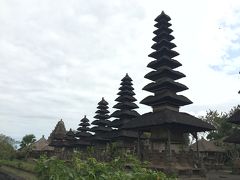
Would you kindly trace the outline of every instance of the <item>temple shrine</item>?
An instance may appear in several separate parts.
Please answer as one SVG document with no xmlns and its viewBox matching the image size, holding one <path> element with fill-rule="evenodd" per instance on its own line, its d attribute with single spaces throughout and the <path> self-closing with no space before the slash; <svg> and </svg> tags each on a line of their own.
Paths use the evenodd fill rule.
<svg viewBox="0 0 240 180">
<path fill-rule="evenodd" d="M 180 54 L 173 49 L 177 46 L 172 42 L 174 38 L 169 16 L 162 12 L 155 20 L 156 24 L 154 25 L 157 29 L 153 32 L 155 35 L 153 39 L 154 42 L 152 46 L 153 52 L 148 56 L 154 59 L 146 66 L 152 70 L 143 77 L 151 81 L 151 82 L 142 88 L 151 93 L 139 103 L 152 107 L 152 111 L 141 115 L 135 110 L 139 108 L 136 101 L 132 80 L 130 76 L 126 74 L 121 81 L 118 96 L 115 100 L 116 104 L 112 107 L 117 110 L 110 114 L 109 110 L 108 103 L 104 98 L 98 103 L 95 119 L 90 125 L 89 120 L 84 116 L 79 125 L 76 132 L 70 129 L 67 133 L 63 121 L 59 122 L 53 131 L 50 136 L 50 145 L 55 147 L 55 149 L 60 149 L 72 151 L 75 150 L 83 151 L 90 147 L 96 148 L 100 156 L 106 149 L 109 144 L 116 143 L 117 147 L 122 150 L 137 155 L 140 160 L 150 162 L 149 167 L 167 172 L 173 172 L 179 174 L 183 173 L 191 175 L 202 170 L 202 165 L 199 154 L 198 136 L 198 132 L 210 131 L 215 129 L 213 126 L 192 115 L 180 111 L 181 106 L 192 104 L 192 101 L 179 93 L 189 88 L 177 81 L 185 77 L 183 73 L 175 69 L 183 65 L 175 59 Z M 192 134 L 196 141 L 195 152 L 189 151 L 189 134 Z"/>
<path fill-rule="evenodd" d="M 189 173 L 193 173 L 195 167 L 201 168 L 200 162 L 193 162 L 193 158 L 187 151 L 186 138 L 190 132 L 197 139 L 197 132 L 202 132 L 216 129 L 211 125 L 187 113 L 178 111 L 181 106 L 188 105 L 192 103 L 187 97 L 177 94 L 178 93 L 188 89 L 186 86 L 176 81 L 186 76 L 185 75 L 174 69 L 182 65 L 174 58 L 180 54 L 173 50 L 176 46 L 172 41 L 175 37 L 170 34 L 174 31 L 170 28 L 171 24 L 168 22 L 172 19 L 163 12 L 155 19 L 156 23 L 154 27 L 158 28 L 154 31 L 155 36 L 153 39 L 154 43 L 152 46 L 153 52 L 148 56 L 155 59 L 146 66 L 154 70 L 145 75 L 145 78 L 154 81 L 146 85 L 143 89 L 154 94 L 143 99 L 140 103 L 151 106 L 153 111 L 148 113 L 143 114 L 130 121 L 122 127 L 124 129 L 138 132 L 138 154 L 141 159 L 146 160 L 152 163 L 152 167 L 166 171 L 170 170 L 175 171 L 189 171 Z M 149 141 L 150 145 L 146 147 L 142 148 L 140 136 L 146 132 L 151 134 Z"/>
<path fill-rule="evenodd" d="M 122 78 L 120 85 L 122 86 L 118 89 L 121 90 L 116 94 L 120 96 L 114 100 L 118 103 L 112 107 L 116 109 L 118 109 L 112 113 L 110 117 L 115 118 L 112 122 L 111 120 L 110 126 L 115 129 L 111 131 L 108 135 L 111 140 L 111 142 L 116 142 L 118 147 L 123 149 L 124 150 L 135 151 L 135 145 L 137 141 L 138 136 L 136 132 L 134 131 L 126 130 L 122 129 L 123 124 L 124 125 L 132 119 L 138 117 L 139 113 L 135 110 L 133 110 L 138 108 L 138 106 L 133 102 L 137 101 L 135 97 L 134 98 L 135 93 L 133 92 L 134 88 L 132 86 L 132 80 L 128 74 L 127 73 L 123 79 Z"/>
</svg>

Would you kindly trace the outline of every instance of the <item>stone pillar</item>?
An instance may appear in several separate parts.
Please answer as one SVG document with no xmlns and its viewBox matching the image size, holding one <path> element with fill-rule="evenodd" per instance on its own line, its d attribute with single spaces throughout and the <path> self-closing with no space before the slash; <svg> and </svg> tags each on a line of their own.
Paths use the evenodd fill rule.
<svg viewBox="0 0 240 180">
<path fill-rule="evenodd" d="M 199 147 L 198 137 L 197 132 L 196 132 L 192 133 L 192 134 L 196 140 L 196 144 L 197 158 L 197 162 L 200 167 L 201 162 L 200 161 Z"/>
</svg>

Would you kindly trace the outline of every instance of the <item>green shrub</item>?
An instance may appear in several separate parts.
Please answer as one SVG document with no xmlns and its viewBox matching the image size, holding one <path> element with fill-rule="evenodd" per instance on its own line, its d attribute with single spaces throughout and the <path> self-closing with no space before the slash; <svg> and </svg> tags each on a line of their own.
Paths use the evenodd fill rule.
<svg viewBox="0 0 240 180">
<path fill-rule="evenodd" d="M 38 173 L 40 179 L 47 180 L 58 180 L 62 179 L 69 180 L 73 180 L 74 178 L 74 171 L 68 166 L 64 164 L 66 163 L 62 160 L 60 160 L 55 157 L 48 158 L 45 156 L 41 156 L 39 160 L 36 163 L 35 171 Z"/>
<path fill-rule="evenodd" d="M 47 158 L 46 156 L 42 156 L 37 162 L 36 169 L 40 179 L 45 180 L 49 179 L 54 180 L 114 180 L 163 180 L 170 179 L 163 173 L 158 171 L 154 171 L 146 168 L 144 166 L 140 161 L 133 157 L 128 155 L 123 155 L 119 157 L 108 163 L 99 162 L 94 158 L 89 158 L 86 160 L 81 160 L 77 154 L 71 161 L 65 162 L 56 158 L 57 157 Z M 126 170 L 126 163 L 130 168 Z"/>
</svg>

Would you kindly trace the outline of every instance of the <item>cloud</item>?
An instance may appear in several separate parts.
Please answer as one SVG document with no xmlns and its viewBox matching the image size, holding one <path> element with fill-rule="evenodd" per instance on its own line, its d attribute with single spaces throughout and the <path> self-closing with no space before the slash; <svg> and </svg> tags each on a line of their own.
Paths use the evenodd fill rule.
<svg viewBox="0 0 240 180">
<path fill-rule="evenodd" d="M 223 111 L 240 102 L 236 97 L 239 89 L 238 83 L 239 79 L 236 71 L 240 61 L 238 56 L 239 42 L 238 3 L 234 1 L 201 1 L 197 2 L 187 1 L 149 1 L 151 2 L 133 0 L 109 1 L 102 0 L 96 1 L 71 1 L 54 0 L 50 1 L 4 0 L 0 2 L 0 65 L 0 131 L 15 138 L 19 139 L 27 133 L 35 133 L 39 138 L 42 134 L 49 135 L 59 118 L 63 118 L 67 127 L 76 129 L 81 118 L 85 115 L 92 121 L 97 104 L 103 96 L 109 102 L 111 111 L 116 99 L 120 81 L 127 72 L 132 77 L 136 94 L 136 98 L 140 101 L 150 93 L 141 90 L 149 81 L 142 77 L 151 70 L 145 66 L 152 60 L 146 56 L 152 52 L 151 47 L 154 28 L 154 18 L 163 10 L 171 16 L 177 50 L 181 54 L 177 59 L 184 65 L 178 69 L 188 76 L 180 81 L 188 86 L 189 90 L 182 93 L 191 99 L 195 103 L 182 109 L 195 114 L 203 112 L 208 109 L 216 107 Z M 149 112 L 150 108 L 140 104 L 139 113 Z"/>
</svg>

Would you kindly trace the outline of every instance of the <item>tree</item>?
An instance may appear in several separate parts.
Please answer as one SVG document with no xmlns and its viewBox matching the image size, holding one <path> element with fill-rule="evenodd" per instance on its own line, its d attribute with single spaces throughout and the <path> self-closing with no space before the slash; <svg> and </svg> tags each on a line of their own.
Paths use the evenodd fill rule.
<svg viewBox="0 0 240 180">
<path fill-rule="evenodd" d="M 200 118 L 203 118 L 201 119 L 215 126 L 216 130 L 214 131 L 209 132 L 208 136 L 207 134 L 207 139 L 212 140 L 219 140 L 223 138 L 232 134 L 237 128 L 237 127 L 235 124 L 229 123 L 227 119 L 237 110 L 240 109 L 240 108 L 239 104 L 237 107 L 233 107 L 228 113 L 220 113 L 216 110 L 212 111 L 212 110 L 207 111 L 207 112 L 206 116 Z"/>
<path fill-rule="evenodd" d="M 31 144 L 36 141 L 35 135 L 31 134 L 27 134 L 29 135 L 26 135 L 23 137 L 20 145 L 21 149 L 30 147 Z"/>
<path fill-rule="evenodd" d="M 6 136 L 2 134 L 0 134 L 0 159 L 10 159 L 14 157 L 15 157 L 15 149 L 16 141 L 10 137 L 8 136 Z"/>
</svg>

